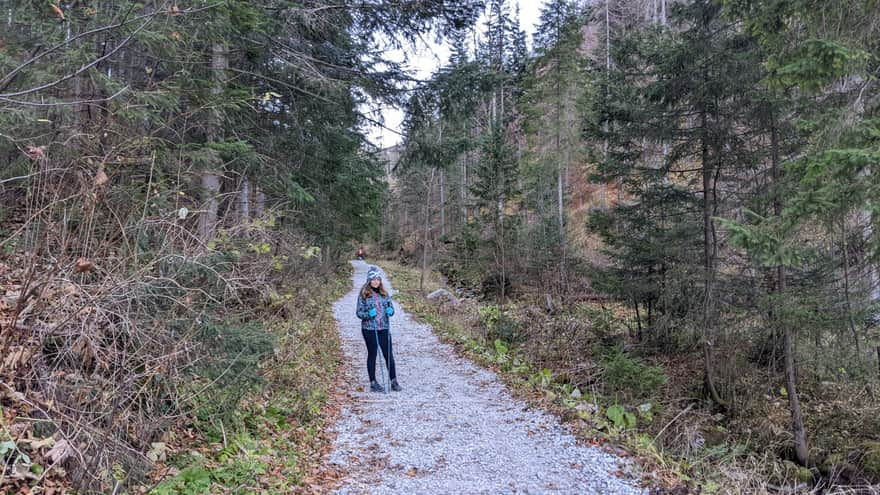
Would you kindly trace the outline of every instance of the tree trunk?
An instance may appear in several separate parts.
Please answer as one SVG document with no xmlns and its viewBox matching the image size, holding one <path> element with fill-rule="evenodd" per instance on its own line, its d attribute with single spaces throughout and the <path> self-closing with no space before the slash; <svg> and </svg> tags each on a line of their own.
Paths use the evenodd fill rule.
<svg viewBox="0 0 880 495">
<path fill-rule="evenodd" d="M 850 297 L 849 264 L 848 245 L 845 219 L 841 223 L 843 262 L 844 296 L 849 326 L 853 339 L 857 354 L 857 359 L 860 360 L 861 356 L 860 344 L 853 314 Z"/>
<path fill-rule="evenodd" d="M 561 61 L 557 58 L 555 63 L 556 67 L 556 79 L 555 83 L 556 91 L 556 112 L 555 141 L 557 168 L 557 197 L 558 229 L 560 248 L 560 259 L 559 263 L 560 271 L 560 281 L 563 292 L 566 292 L 567 281 L 566 270 L 566 231 L 565 226 L 564 179 L 565 164 L 563 158 L 561 138 L 563 124 L 562 81 Z M 557 40 L 560 35 L 557 29 Z"/>
<path fill-rule="evenodd" d="M 441 237 L 446 237 L 446 225 L 445 210 L 446 204 L 445 181 L 445 170 L 440 168 L 439 183 L 440 207 L 440 233 Z"/>
<path fill-rule="evenodd" d="M 880 271 L 875 263 L 869 257 L 865 262 L 870 299 L 871 303 L 880 301 Z M 863 238 L 866 242 L 870 243 L 874 233 L 873 220 L 873 215 L 866 209 L 862 209 L 859 215 L 859 221 L 865 225 L 864 230 Z M 871 315 L 876 317 L 877 315 Z"/>
<path fill-rule="evenodd" d="M 220 189 L 220 176 L 215 170 L 202 170 L 201 175 L 201 182 L 204 199 L 205 211 L 200 220 L 200 235 L 203 241 L 207 242 L 215 237 L 219 203 L 217 199 Z M 211 51 L 211 66 L 214 84 L 211 91 L 214 98 L 214 105 L 219 104 L 219 98 L 223 91 L 226 83 L 226 76 L 225 71 L 229 68 L 228 54 L 224 45 L 220 43 L 213 43 Z M 222 118 L 220 112 L 212 109 L 206 137 L 208 142 L 218 142 L 222 133 Z"/>
<path fill-rule="evenodd" d="M 470 151 L 466 151 L 464 159 L 461 160 L 460 195 L 460 204 L 461 224 L 462 226 L 466 225 L 468 220 L 467 201 L 467 181 L 468 165 L 470 158 Z"/>
<path fill-rule="evenodd" d="M 797 390 L 796 381 L 797 376 L 793 344 L 793 339 L 791 326 L 781 318 L 777 316 L 777 324 L 782 326 L 785 369 L 786 375 L 786 389 L 788 397 L 792 421 L 792 432 L 795 444 L 796 460 L 802 465 L 806 465 L 808 458 L 808 451 L 804 423 Z M 782 205 L 778 187 L 781 180 L 781 176 L 778 139 L 775 119 L 771 114 L 771 165 L 775 188 L 773 203 L 775 216 L 781 216 L 782 210 Z M 780 295 L 784 294 L 787 284 L 785 267 L 780 264 L 777 268 L 777 290 Z"/>
<path fill-rule="evenodd" d="M 634 298 L 633 301 L 635 310 L 637 327 L 637 341 L 642 342 L 643 335 L 642 334 L 642 330 L 641 317 L 639 309 L 639 305 L 638 300 Z"/>
<path fill-rule="evenodd" d="M 201 240 L 206 243 L 213 239 L 216 233 L 216 225 L 218 217 L 218 209 L 219 205 L 218 198 L 220 191 L 220 177 L 216 174 L 210 171 L 203 171 L 201 174 L 201 187 L 204 198 L 204 211 L 199 219 L 199 232 Z"/>
<path fill-rule="evenodd" d="M 870 287 L 871 301 L 876 302 L 880 301 L 880 272 L 874 264 L 870 260 L 868 263 L 868 280 Z M 873 316 L 877 316 L 876 314 Z"/>
<path fill-rule="evenodd" d="M 241 181 L 237 197 L 237 211 L 239 224 L 243 224 L 249 221 L 251 213 L 250 208 L 250 197 L 251 187 L 250 182 L 247 176 L 244 173 L 241 178 Z"/>
<path fill-rule="evenodd" d="M 796 386 L 796 368 L 794 354 L 792 330 L 790 325 L 783 323 L 784 354 L 786 377 L 786 390 L 788 395 L 792 421 L 792 431 L 794 439 L 796 459 L 799 464 L 806 465 L 809 456 L 803 418 Z M 785 290 L 786 282 L 785 269 L 781 266 L 777 268 L 780 293 Z"/>
<path fill-rule="evenodd" d="M 605 15 L 606 53 L 606 70 L 610 71 L 611 62 L 610 51 L 610 11 L 609 13 L 610 5 L 609 5 L 611 0 L 606 0 L 605 5 Z"/>
<path fill-rule="evenodd" d="M 709 152 L 706 110 L 702 110 L 700 115 L 701 123 L 701 149 L 703 200 L 702 205 L 703 227 L 704 287 L 702 325 L 703 329 L 704 369 L 704 384 L 712 400 L 722 407 L 726 407 L 715 386 L 713 369 L 714 361 L 712 352 L 714 333 L 712 329 L 714 325 L 712 318 L 712 288 L 714 280 L 713 232 L 712 215 L 714 198 L 711 193 L 712 187 L 713 168 Z"/>
<path fill-rule="evenodd" d="M 229 67 L 228 53 L 225 46 L 221 43 L 215 43 L 212 45 L 211 58 L 211 67 L 213 80 L 214 84 L 211 91 L 212 94 L 215 98 L 214 104 L 220 103 L 216 99 L 221 95 L 225 88 L 226 82 L 226 72 Z M 219 139 L 221 127 L 221 115 L 219 111 L 215 109 L 212 112 L 209 133 L 209 139 L 215 141 Z"/>
<path fill-rule="evenodd" d="M 427 255 L 429 243 L 430 215 L 430 199 L 433 180 L 435 172 L 435 168 L 431 167 L 431 174 L 427 184 L 424 210 L 425 214 L 423 243 L 422 264 L 419 282 L 419 289 L 420 293 L 424 294 L 424 283 L 427 266 Z"/>
<path fill-rule="evenodd" d="M 611 66 L 610 43 L 610 0 L 606 0 L 605 5 L 605 33 L 606 37 L 605 41 L 606 55 L 606 100 L 610 98 L 610 72 Z M 603 124 L 603 129 L 606 135 L 603 146 L 604 157 L 606 161 L 608 157 L 609 143 L 607 135 L 609 127 L 607 119 Z M 603 183 L 601 191 L 601 208 L 605 209 L 607 205 L 606 190 L 607 184 Z M 622 183 L 618 180 L 617 198 L 619 204 L 622 200 Z"/>
<path fill-rule="evenodd" d="M 567 284 L 566 263 L 566 253 L 567 249 L 566 242 L 565 216 L 564 203 L 564 169 L 560 166 L 557 179 L 557 200 L 558 222 L 558 231 L 560 246 L 560 278 L 563 290 L 565 290 Z"/>
<path fill-rule="evenodd" d="M 499 235 L 498 239 L 501 263 L 500 264 L 501 272 L 500 301 L 499 308 L 501 313 L 503 314 L 505 310 L 507 277 L 506 267 L 505 238 L 503 208 L 499 216 Z"/>
<path fill-rule="evenodd" d="M 607 190 L 608 184 L 604 181 L 600 186 L 600 209 L 605 210 L 607 207 Z M 607 137 L 605 137 L 603 145 L 603 157 L 606 162 L 608 158 L 608 147 L 609 145 Z M 608 131 L 608 124 L 606 121 L 603 125 L 604 132 L 607 133 Z"/>
<path fill-rule="evenodd" d="M 253 218 L 259 218 L 265 210 L 266 204 L 266 196 L 259 184 L 252 184 L 253 194 L 253 208 L 252 212 Z"/>
</svg>

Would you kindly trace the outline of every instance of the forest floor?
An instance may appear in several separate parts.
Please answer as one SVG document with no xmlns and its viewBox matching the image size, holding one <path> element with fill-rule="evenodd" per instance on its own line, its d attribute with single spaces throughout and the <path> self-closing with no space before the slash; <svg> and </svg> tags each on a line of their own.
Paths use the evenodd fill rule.
<svg viewBox="0 0 880 495">
<path fill-rule="evenodd" d="M 334 312 L 340 328 L 345 364 L 341 383 L 350 399 L 340 412 L 334 431 L 336 436 L 327 462 L 333 471 L 346 473 L 335 491 L 342 494 L 409 493 L 434 494 L 461 493 L 642 493 L 636 481 L 638 466 L 596 447 L 580 442 L 554 417 L 530 407 L 510 394 L 495 373 L 478 367 L 458 356 L 452 347 L 441 342 L 428 325 L 417 322 L 397 303 L 397 312 L 392 321 L 393 351 L 403 392 L 370 393 L 364 364 L 366 353 L 359 321 L 354 314 L 357 292 L 364 280 L 368 264 L 354 261 L 352 290 L 335 304 Z"/>
</svg>

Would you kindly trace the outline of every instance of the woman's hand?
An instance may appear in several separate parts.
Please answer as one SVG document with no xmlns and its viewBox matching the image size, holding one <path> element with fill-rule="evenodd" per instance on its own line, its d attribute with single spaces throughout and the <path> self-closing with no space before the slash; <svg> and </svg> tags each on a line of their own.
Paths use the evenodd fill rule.
<svg viewBox="0 0 880 495">
<path fill-rule="evenodd" d="M 378 314 L 376 309 L 374 308 L 370 308 L 368 312 L 368 313 L 371 318 L 375 318 L 377 315 Z"/>
<path fill-rule="evenodd" d="M 389 317 L 394 315 L 394 310 L 393 306 L 389 305 L 385 310 L 386 315 L 389 316 Z"/>
</svg>

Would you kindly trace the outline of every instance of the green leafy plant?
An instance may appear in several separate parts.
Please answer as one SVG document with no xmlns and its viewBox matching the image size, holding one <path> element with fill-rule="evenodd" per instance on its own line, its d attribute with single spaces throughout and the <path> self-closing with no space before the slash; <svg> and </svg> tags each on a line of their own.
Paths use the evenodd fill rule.
<svg viewBox="0 0 880 495">
<path fill-rule="evenodd" d="M 530 381 L 535 385 L 541 388 L 548 388 L 552 384 L 553 380 L 553 374 L 551 369 L 545 368 L 532 375 Z"/>
<path fill-rule="evenodd" d="M 494 339 L 494 361 L 500 364 L 503 364 L 507 362 L 509 358 L 509 348 L 506 343 L 499 339 Z"/>
<path fill-rule="evenodd" d="M 508 344 L 513 344 L 518 342 L 521 338 L 521 330 L 519 322 L 512 318 L 506 314 L 501 312 L 500 307 L 496 305 L 488 305 L 479 309 L 480 320 L 486 331 L 487 340 L 491 342 L 495 340 L 499 339 Z"/>
<path fill-rule="evenodd" d="M 501 312 L 499 306 L 495 305 L 487 305 L 478 309 L 480 320 L 484 326 L 488 329 L 494 328 L 501 317 Z"/>
<path fill-rule="evenodd" d="M 5 459 L 10 456 L 12 465 L 19 463 L 27 466 L 31 465 L 30 457 L 22 452 L 14 441 L 9 440 L 9 441 L 0 442 L 0 459 Z"/>
<path fill-rule="evenodd" d="M 173 478 L 163 482 L 153 489 L 152 493 L 155 495 L 199 495 L 209 493 L 212 484 L 210 472 L 202 467 L 189 467 Z"/>
<path fill-rule="evenodd" d="M 606 417 L 611 420 L 615 427 L 627 429 L 635 428 L 637 424 L 637 418 L 633 413 L 626 411 L 622 405 L 616 404 L 609 407 L 606 412 Z"/>
</svg>

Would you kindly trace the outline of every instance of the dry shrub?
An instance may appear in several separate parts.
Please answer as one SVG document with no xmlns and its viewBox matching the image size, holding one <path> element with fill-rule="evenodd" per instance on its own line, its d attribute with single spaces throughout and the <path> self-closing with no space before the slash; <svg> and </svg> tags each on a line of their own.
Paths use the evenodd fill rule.
<svg viewBox="0 0 880 495">
<path fill-rule="evenodd" d="M 525 324 L 527 339 L 523 347 L 528 354 L 529 360 L 539 368 L 553 369 L 566 382 L 582 387 L 594 384 L 600 377 L 601 371 L 593 359 L 593 350 L 599 338 L 592 320 L 581 318 L 575 315 L 564 315 L 556 318 L 550 317 L 537 310 L 532 310 L 527 313 Z"/>
<path fill-rule="evenodd" d="M 107 178 L 102 168 L 95 170 L 87 165 L 56 166 L 44 155 L 33 163 L 34 177 L 29 189 L 2 192 L 23 202 L 1 242 L 6 254 L 0 258 L 0 406 L 16 415 L 4 419 L 0 441 L 11 440 L 21 446 L 34 439 L 49 439 L 28 453 L 45 468 L 41 474 L 19 472 L 7 461 L 0 491 L 65 478 L 82 493 L 111 491 L 115 479 L 127 482 L 141 477 L 151 464 L 145 453 L 173 425 L 188 422 L 194 407 L 215 401 L 222 386 L 242 393 L 242 381 L 255 380 L 256 366 L 272 345 L 252 346 L 252 335 L 266 334 L 266 330 L 244 324 L 258 313 L 284 312 L 272 299 L 284 299 L 272 291 L 284 274 L 315 262 L 296 256 L 283 259 L 270 251 L 296 252 L 302 241 L 283 237 L 271 228 L 271 217 L 242 224 L 218 225 L 217 241 L 208 250 L 194 234 L 195 220 L 177 212 L 185 204 L 193 211 L 199 206 L 173 188 L 151 190 L 145 200 L 142 181 Z M 153 168 L 129 172 L 128 177 L 152 176 Z"/>
</svg>

